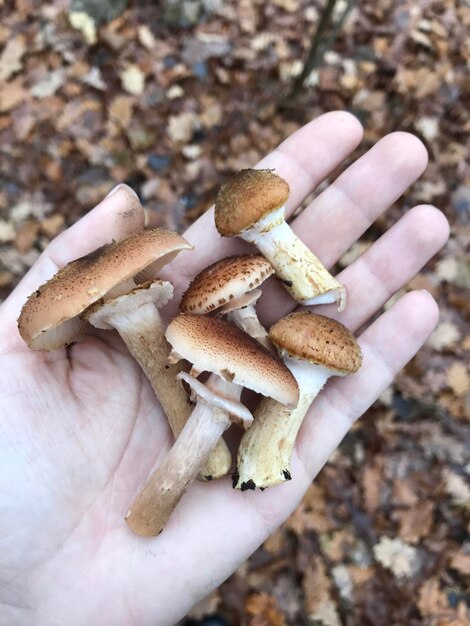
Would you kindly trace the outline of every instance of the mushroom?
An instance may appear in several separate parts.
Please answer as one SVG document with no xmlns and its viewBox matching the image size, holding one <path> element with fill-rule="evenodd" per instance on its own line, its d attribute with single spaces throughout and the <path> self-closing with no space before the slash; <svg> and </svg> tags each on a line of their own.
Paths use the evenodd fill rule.
<svg viewBox="0 0 470 626">
<path fill-rule="evenodd" d="M 220 260 L 205 269 L 196 276 L 184 294 L 180 306 L 182 311 L 188 313 L 205 314 L 214 311 L 226 315 L 228 320 L 234 323 L 248 334 L 259 341 L 265 347 L 272 351 L 267 332 L 258 319 L 255 308 L 256 303 L 262 292 L 256 288 L 274 273 L 272 266 L 262 255 L 235 255 Z"/>
<path fill-rule="evenodd" d="M 239 236 L 246 241 L 255 244 L 261 253 L 268 259 L 275 270 L 277 276 L 295 300 L 306 305 L 332 303 L 337 301 L 339 310 L 344 309 L 346 298 L 346 290 L 326 269 L 318 259 L 294 233 L 285 221 L 285 204 L 289 195 L 289 187 L 286 181 L 269 170 L 244 169 L 220 187 L 215 204 L 215 224 L 220 234 L 227 237 Z"/>
<path fill-rule="evenodd" d="M 291 479 L 290 466 L 290 458 L 300 426 L 311 404 L 331 376 L 345 376 L 356 372 L 361 365 L 362 359 L 361 351 L 352 333 L 340 323 L 324 316 L 307 312 L 295 312 L 282 319 L 272 326 L 269 333 L 270 339 L 299 383 L 300 397 L 297 407 L 292 411 L 270 399 L 262 399 L 255 412 L 255 418 L 252 427 L 244 434 L 239 447 L 237 461 L 237 472 L 234 478 L 234 487 L 242 490 L 268 487 Z"/>
<path fill-rule="evenodd" d="M 18 322 L 20 335 L 32 349 L 48 351 L 64 347 L 74 341 L 88 329 L 87 319 L 98 328 L 115 328 L 147 376 L 168 418 L 173 433 L 178 436 L 191 412 L 185 390 L 174 380 L 179 368 L 167 364 L 170 349 L 164 337 L 164 326 L 156 306 L 162 306 L 174 295 L 171 283 L 157 280 L 137 285 L 134 278 L 139 282 L 153 276 L 182 250 L 191 250 L 192 246 L 175 232 L 158 229 L 136 233 L 119 242 L 106 245 L 85 256 L 70 263 L 29 297 L 22 310 Z M 225 443 L 221 440 L 208 471 L 215 477 L 226 474 L 230 468 L 231 456 Z"/>
<path fill-rule="evenodd" d="M 196 372 L 211 372 L 209 379 L 204 384 L 193 376 L 184 372 L 178 374 L 191 388 L 197 397 L 196 405 L 182 432 L 166 458 L 151 476 L 144 488 L 127 513 L 126 520 L 130 528 L 139 535 L 153 536 L 161 532 L 189 483 L 194 479 L 206 461 L 212 449 L 232 421 L 239 421 L 246 425 L 251 423 L 252 415 L 240 401 L 241 387 L 246 387 L 293 408 L 298 400 L 298 388 L 294 377 L 280 359 L 266 350 L 255 340 L 233 325 L 217 318 L 191 314 L 181 314 L 170 323 L 165 335 L 172 346 L 173 360 L 183 358 L 194 364 Z"/>
</svg>

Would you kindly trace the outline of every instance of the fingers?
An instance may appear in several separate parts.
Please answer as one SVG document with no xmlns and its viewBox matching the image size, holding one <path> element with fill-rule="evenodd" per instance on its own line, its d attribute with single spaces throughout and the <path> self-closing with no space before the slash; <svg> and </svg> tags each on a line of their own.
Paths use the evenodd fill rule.
<svg viewBox="0 0 470 626">
<path fill-rule="evenodd" d="M 388 209 L 423 172 L 427 163 L 427 153 L 422 143 L 415 137 L 407 133 L 397 132 L 386 136 L 346 170 L 343 174 L 313 201 L 310 205 L 292 224 L 294 231 L 315 253 L 327 267 L 331 267 L 340 257 L 370 226 L 384 211 Z M 259 303 L 260 316 L 270 325 L 277 318 L 288 313 L 294 308 L 295 304 L 285 290 L 278 284 L 273 281 L 266 287 L 264 299 Z M 272 300 L 277 303 L 278 309 L 272 307 Z"/>
<path fill-rule="evenodd" d="M 9 297 L 0 308 L 1 330 L 2 338 L 9 342 L 20 340 L 16 328 L 16 320 L 22 306 L 30 294 L 55 274 L 58 268 L 62 267 L 69 262 L 86 254 L 106 243 L 123 238 L 131 233 L 142 229 L 144 225 L 144 212 L 136 194 L 128 185 L 119 185 L 101 203 L 75 224 L 53 240 Z"/>
<path fill-rule="evenodd" d="M 272 168 L 290 184 L 291 192 L 287 208 L 288 213 L 292 212 L 312 191 L 316 186 L 350 155 L 360 142 L 362 137 L 362 128 L 357 119 L 349 113 L 337 111 L 322 115 L 300 129 L 283 142 L 280 146 L 258 164 L 257 168 Z M 182 256 L 176 258 L 164 276 L 173 282 L 177 293 L 185 289 L 188 283 L 198 272 L 217 259 L 250 248 L 238 238 L 221 238 L 215 227 L 212 208 L 183 234 L 197 248 L 197 255 L 190 255 L 185 260 Z"/>
<path fill-rule="evenodd" d="M 372 317 L 392 295 L 408 283 L 431 258 L 439 251 L 446 242 L 449 234 L 449 225 L 443 213 L 433 206 L 421 205 L 413 208 L 376 242 L 338 276 L 339 281 L 346 286 L 348 291 L 348 303 L 346 309 L 339 314 L 335 305 L 311 307 L 312 312 L 323 314 L 336 319 L 354 331 L 360 327 Z"/>
<path fill-rule="evenodd" d="M 363 333 L 359 340 L 363 353 L 363 365 L 356 374 L 343 379 L 338 378 L 330 380 L 322 394 L 315 400 L 302 426 L 297 445 L 297 453 L 310 476 L 315 476 L 341 441 L 355 420 L 362 415 L 392 381 L 397 373 L 417 352 L 437 325 L 439 314 L 437 304 L 427 291 L 416 291 L 405 295 Z"/>
</svg>

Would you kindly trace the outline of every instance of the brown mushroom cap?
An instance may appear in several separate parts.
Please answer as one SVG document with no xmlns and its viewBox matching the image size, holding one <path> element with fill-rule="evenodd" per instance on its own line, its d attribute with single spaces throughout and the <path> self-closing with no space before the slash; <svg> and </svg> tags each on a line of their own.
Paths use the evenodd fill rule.
<svg viewBox="0 0 470 626">
<path fill-rule="evenodd" d="M 296 406 L 299 394 L 298 385 L 293 375 L 283 363 L 252 338 L 232 324 L 218 319 L 192 314 L 179 314 L 168 326 L 165 336 L 177 354 L 192 363 L 200 371 L 206 371 L 214 373 L 226 380 L 246 387 L 267 397 L 271 397 L 291 407 Z"/>
<path fill-rule="evenodd" d="M 31 295 L 23 307 L 18 322 L 19 334 L 32 349 L 51 350 L 65 346 L 77 336 L 77 323 L 73 320 L 93 303 L 106 296 L 108 292 L 119 284 L 147 270 L 156 273 L 182 250 L 193 249 L 191 245 L 175 232 L 157 229 L 135 233 L 119 242 L 106 245 L 68 264 Z"/>
<path fill-rule="evenodd" d="M 220 260 L 205 269 L 196 276 L 184 294 L 180 306 L 182 312 L 204 314 L 219 308 L 232 300 L 236 300 L 248 292 L 254 289 L 275 272 L 273 266 L 261 255 L 235 255 Z"/>
<path fill-rule="evenodd" d="M 271 327 L 269 334 L 269 338 L 282 355 L 286 355 L 312 363 L 332 370 L 339 375 L 346 375 L 356 372 L 362 364 L 362 354 L 354 336 L 347 328 L 338 322 L 325 316 L 308 312 L 295 312 L 283 318 Z"/>
<path fill-rule="evenodd" d="M 262 170 L 246 169 L 241 171 L 222 185 L 218 193 L 215 205 L 215 224 L 220 234 L 224 236 L 235 236 L 252 226 L 266 215 L 283 206 L 289 197 L 289 184 L 270 170 Z"/>
</svg>

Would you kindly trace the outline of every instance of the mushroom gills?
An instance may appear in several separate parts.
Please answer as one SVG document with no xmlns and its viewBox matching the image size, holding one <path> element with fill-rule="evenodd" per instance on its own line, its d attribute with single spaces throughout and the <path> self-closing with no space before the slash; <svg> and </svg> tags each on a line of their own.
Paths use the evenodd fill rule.
<svg viewBox="0 0 470 626">
<path fill-rule="evenodd" d="M 277 276 L 285 287 L 298 302 L 309 305 L 331 303 L 338 301 L 341 311 L 345 305 L 345 289 L 326 269 L 319 260 L 311 251 L 295 234 L 284 220 L 284 206 L 263 217 L 260 221 L 242 232 L 240 236 L 246 241 L 254 244 L 273 266 Z"/>
</svg>

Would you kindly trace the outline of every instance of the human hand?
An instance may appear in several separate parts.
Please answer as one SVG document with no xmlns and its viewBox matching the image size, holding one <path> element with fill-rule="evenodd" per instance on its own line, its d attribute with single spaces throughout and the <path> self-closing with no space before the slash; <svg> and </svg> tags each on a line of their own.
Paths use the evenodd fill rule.
<svg viewBox="0 0 470 626">
<path fill-rule="evenodd" d="M 366 328 L 359 339 L 365 359 L 359 373 L 346 379 L 332 379 L 315 402 L 301 429 L 292 463 L 293 481 L 262 492 L 233 491 L 228 479 L 191 485 L 161 536 L 149 539 L 132 535 L 124 520 L 125 513 L 149 474 L 172 446 L 169 428 L 148 383 L 115 332 L 97 332 L 64 350 L 48 353 L 31 352 L 17 334 L 16 319 L 27 296 L 70 260 L 143 227 L 143 212 L 133 192 L 122 185 L 89 214 L 54 240 L 0 310 L 0 625 L 70 626 L 98 623 L 102 626 L 174 624 L 195 604 L 231 574 L 294 509 L 311 482 L 352 425 L 418 350 L 436 325 L 439 310 L 427 292 L 409 292 Z M 397 132 L 382 139 L 314 200 L 293 223 L 294 229 L 328 267 L 423 173 L 427 158 L 423 145 L 412 135 Z M 314 309 L 337 318 L 354 331 L 368 324 L 387 299 L 400 288 L 445 244 L 449 230 L 444 216 L 432 206 L 420 206 L 412 209 L 339 276 L 348 289 L 348 306 L 341 314 L 332 306 Z M 273 169 L 289 182 L 291 194 L 287 209 L 291 213 L 313 189 L 355 149 L 363 135 L 358 121 L 347 113 L 335 112 L 321 116 L 295 133 L 258 165 Z M 214 260 L 247 248 L 239 239 L 221 239 L 215 230 L 212 211 L 200 218 L 183 236 L 197 248 L 194 253 L 181 253 L 160 276 L 173 282 L 177 296 L 168 313 L 175 314 L 180 296 L 194 275 Z M 257 310 L 267 326 L 296 307 L 285 291 L 274 282 L 267 284 Z"/>
</svg>

